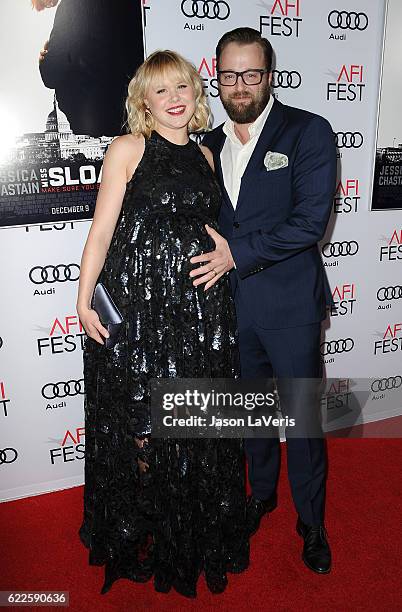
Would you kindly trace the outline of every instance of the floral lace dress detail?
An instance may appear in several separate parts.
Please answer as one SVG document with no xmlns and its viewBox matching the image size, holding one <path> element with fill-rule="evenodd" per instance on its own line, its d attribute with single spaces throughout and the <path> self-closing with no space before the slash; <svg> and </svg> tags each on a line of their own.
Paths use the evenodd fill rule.
<svg viewBox="0 0 402 612">
<path fill-rule="evenodd" d="M 152 439 L 149 409 L 149 379 L 170 377 L 195 378 L 238 377 L 239 366 L 235 312 L 227 274 L 208 291 L 192 285 L 190 257 L 211 250 L 214 246 L 204 227 L 206 223 L 215 228 L 221 199 L 218 184 L 198 145 L 191 140 L 185 145 L 175 145 L 154 131 L 146 143 L 143 157 L 127 186 L 121 211 L 99 280 L 104 283 L 124 318 L 123 327 L 117 344 L 111 351 L 88 337 L 84 346 L 85 412 L 86 437 L 84 507 L 83 521 L 79 531 L 81 540 L 89 550 L 89 564 L 105 566 L 105 581 L 101 592 L 106 593 L 118 577 L 143 582 L 153 577 L 156 590 L 166 592 L 172 587 L 184 595 L 194 598 L 199 574 L 204 571 L 210 591 L 220 592 L 226 587 L 226 571 L 239 572 L 248 567 L 249 545 L 245 527 L 245 478 L 242 439 Z M 143 448 L 135 442 L 146 437 Z"/>
</svg>

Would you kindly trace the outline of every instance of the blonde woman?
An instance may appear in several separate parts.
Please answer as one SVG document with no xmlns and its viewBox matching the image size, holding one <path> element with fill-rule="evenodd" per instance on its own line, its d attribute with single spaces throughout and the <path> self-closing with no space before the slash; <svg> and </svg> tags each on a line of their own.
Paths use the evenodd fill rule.
<svg viewBox="0 0 402 612">
<path fill-rule="evenodd" d="M 209 152 L 189 138 L 189 133 L 207 129 L 210 116 L 201 79 L 193 66 L 173 51 L 160 51 L 150 55 L 130 82 L 127 103 L 129 133 L 114 140 L 105 156 L 102 179 L 92 226 L 83 252 L 77 310 L 88 336 L 84 353 L 86 440 L 84 518 L 80 531 L 81 541 L 90 549 L 90 564 L 105 565 L 105 580 L 101 593 L 107 592 L 115 580 L 122 577 L 143 583 L 153 577 L 156 591 L 167 592 L 172 587 L 185 596 L 195 597 L 198 578 L 203 571 L 210 591 L 218 593 L 226 589 L 227 571 L 242 572 L 248 565 L 248 539 L 245 532 L 245 487 L 241 439 L 152 439 L 149 410 L 150 378 L 193 378 L 236 377 L 238 373 L 235 314 L 224 260 L 210 277 L 221 276 L 207 291 L 195 286 L 189 276 L 191 257 L 212 248 L 221 195 L 212 170 Z M 96 281 L 102 281 L 125 320 L 117 343 L 111 351 L 103 345 L 107 332 L 90 304 Z"/>
</svg>

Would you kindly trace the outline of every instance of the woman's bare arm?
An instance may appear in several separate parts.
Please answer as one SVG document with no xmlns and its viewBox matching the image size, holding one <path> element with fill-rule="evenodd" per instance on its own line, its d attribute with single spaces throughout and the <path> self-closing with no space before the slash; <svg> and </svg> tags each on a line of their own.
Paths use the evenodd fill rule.
<svg viewBox="0 0 402 612">
<path fill-rule="evenodd" d="M 102 173 L 102 179 L 97 199 L 93 221 L 85 245 L 81 261 L 81 267 L 77 303 L 77 311 L 87 334 L 91 337 L 103 343 L 99 331 L 107 336 L 107 331 L 102 326 L 97 315 L 90 307 L 93 291 L 98 277 L 103 267 L 120 212 L 127 182 L 137 166 L 142 156 L 144 148 L 144 138 L 129 135 L 119 137 L 112 142 L 105 156 Z"/>
</svg>

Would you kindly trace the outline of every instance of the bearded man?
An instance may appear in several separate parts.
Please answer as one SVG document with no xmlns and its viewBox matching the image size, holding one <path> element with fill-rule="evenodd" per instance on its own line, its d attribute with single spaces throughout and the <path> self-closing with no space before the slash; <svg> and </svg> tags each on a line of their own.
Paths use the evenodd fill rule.
<svg viewBox="0 0 402 612">
<path fill-rule="evenodd" d="M 213 153 L 215 169 L 223 194 L 219 223 L 222 235 L 207 227 L 217 246 L 214 251 L 190 259 L 199 266 L 190 271 L 196 285 L 205 284 L 206 291 L 226 272 L 230 273 L 238 320 L 241 375 L 245 378 L 277 378 L 282 412 L 298 421 L 298 432 L 307 431 L 306 435 L 294 435 L 286 429 L 288 474 L 297 517 L 296 530 L 304 539 L 302 559 L 310 569 L 319 573 L 329 573 L 331 566 L 331 554 L 324 522 L 326 452 L 324 436 L 312 436 L 308 425 L 319 413 L 319 403 L 309 382 L 321 378 L 320 337 L 321 321 L 326 318 L 326 305 L 331 303 L 332 297 L 317 244 L 324 236 L 330 214 L 336 182 L 336 150 L 333 131 L 328 121 L 319 115 L 283 104 L 271 95 L 272 45 L 254 29 L 245 27 L 228 32 L 220 39 L 216 50 L 218 83 L 221 101 L 228 115 L 227 121 L 206 135 L 203 142 Z M 280 464 L 280 445 L 278 437 L 245 439 L 251 493 L 248 502 L 248 522 L 250 534 L 258 529 L 261 519 L 277 506 L 277 486 Z"/>
</svg>

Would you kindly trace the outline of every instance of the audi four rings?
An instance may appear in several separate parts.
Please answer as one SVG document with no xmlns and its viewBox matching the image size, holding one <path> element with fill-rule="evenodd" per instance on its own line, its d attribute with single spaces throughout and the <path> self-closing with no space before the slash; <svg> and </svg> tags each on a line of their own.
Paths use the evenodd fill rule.
<svg viewBox="0 0 402 612">
<path fill-rule="evenodd" d="M 66 382 L 48 383 L 43 386 L 41 393 L 44 398 L 50 400 L 58 398 L 73 397 L 80 394 L 84 394 L 84 379 L 80 379 L 78 380 L 70 380 Z"/>
<path fill-rule="evenodd" d="M 29 277 L 32 283 L 39 285 L 41 284 L 48 283 L 75 281 L 79 280 L 80 268 L 79 264 L 60 264 L 55 266 L 51 265 L 43 266 L 36 266 L 31 269 L 29 273 Z"/>
<path fill-rule="evenodd" d="M 382 391 L 396 389 L 402 386 L 402 376 L 398 375 L 396 376 L 391 376 L 391 377 L 374 380 L 371 385 L 371 390 L 376 393 Z"/>
<path fill-rule="evenodd" d="M 342 353 L 351 351 L 354 347 L 354 340 L 351 338 L 347 338 L 345 339 L 341 339 L 330 341 L 323 342 L 321 345 L 322 348 L 321 353 L 323 355 L 329 355 Z"/>
<path fill-rule="evenodd" d="M 377 299 L 380 301 L 390 301 L 396 299 L 402 299 L 402 286 L 389 286 L 387 287 L 381 287 L 377 292 Z"/>
<path fill-rule="evenodd" d="M 12 463 L 16 460 L 18 456 L 18 453 L 15 448 L 7 447 L 3 449 L 0 449 L 0 464 L 7 463 Z"/>
<path fill-rule="evenodd" d="M 341 29 L 345 30 L 347 29 L 364 31 L 368 26 L 369 22 L 368 17 L 365 13 L 359 12 L 360 13 L 353 12 L 341 11 L 333 10 L 328 16 L 328 22 L 331 28 L 336 29 Z"/>
<path fill-rule="evenodd" d="M 329 242 L 323 245 L 322 249 L 322 253 L 325 258 L 334 257 L 351 256 L 356 255 L 359 249 L 359 244 L 355 241 L 345 241 L 341 242 Z"/>
<path fill-rule="evenodd" d="M 224 20 L 228 18 L 230 14 L 230 6 L 226 1 L 222 0 L 183 0 L 181 3 L 181 10 L 184 15 L 189 18 L 197 17 L 201 19 L 213 19 Z"/>
<path fill-rule="evenodd" d="M 301 86 L 302 79 L 301 74 L 296 71 L 285 71 L 272 70 L 272 87 L 275 88 L 281 87 L 282 88 L 288 88 L 295 89 Z"/>
<path fill-rule="evenodd" d="M 363 144 L 364 138 L 363 140 L 363 135 L 359 132 L 336 132 L 335 135 L 336 146 L 339 148 L 360 148 Z"/>
</svg>

